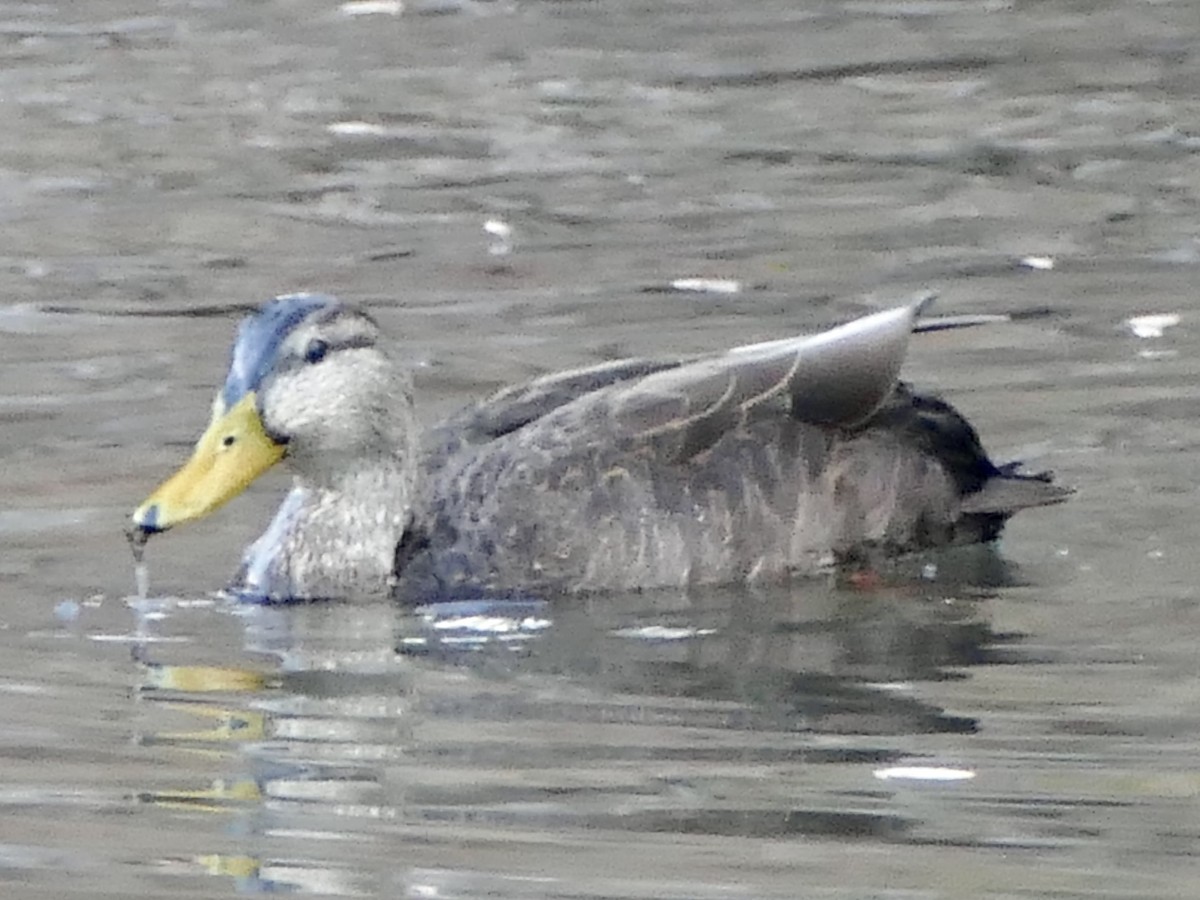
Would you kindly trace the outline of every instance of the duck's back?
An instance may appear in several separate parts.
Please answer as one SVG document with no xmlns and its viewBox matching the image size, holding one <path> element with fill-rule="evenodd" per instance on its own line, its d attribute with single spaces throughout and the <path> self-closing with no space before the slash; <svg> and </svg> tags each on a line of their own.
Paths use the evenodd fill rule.
<svg viewBox="0 0 1200 900">
<path fill-rule="evenodd" d="M 441 464 L 433 478 L 401 560 L 422 593 L 541 588 L 554 591 L 617 590 L 748 581 L 812 573 L 834 564 L 878 553 L 892 554 L 936 546 L 993 539 L 1016 508 L 1056 501 L 1064 494 L 1041 479 L 1001 472 L 987 459 L 971 426 L 947 404 L 900 387 L 868 423 L 850 430 L 802 422 L 783 409 L 767 407 L 699 453 L 680 459 L 670 441 L 622 446 L 615 434 L 584 447 L 569 447 L 541 431 L 533 441 L 517 432 L 498 439 L 481 452 L 468 451 Z M 1001 505 L 969 502 L 999 480 L 1013 483 Z"/>
<path fill-rule="evenodd" d="M 628 361 L 548 378 L 501 394 L 431 433 L 422 474 L 424 493 L 396 556 L 402 594 L 425 595 L 481 590 L 606 590 L 733 582 L 804 573 L 872 551 L 892 552 L 993 538 L 1013 510 L 1060 500 L 1065 493 L 1042 480 L 999 470 L 988 460 L 971 425 L 946 403 L 913 393 L 895 379 L 913 321 L 903 310 L 861 320 L 845 332 L 747 347 L 695 363 Z"/>
</svg>

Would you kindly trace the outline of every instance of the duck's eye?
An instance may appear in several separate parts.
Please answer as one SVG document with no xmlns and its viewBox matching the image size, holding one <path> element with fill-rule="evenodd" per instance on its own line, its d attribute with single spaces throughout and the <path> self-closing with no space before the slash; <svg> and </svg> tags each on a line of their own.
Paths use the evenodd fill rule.
<svg viewBox="0 0 1200 900">
<path fill-rule="evenodd" d="M 228 435 L 223 438 L 222 442 L 222 446 L 227 448 L 233 446 L 236 442 L 236 437 L 233 435 Z"/>
<path fill-rule="evenodd" d="M 304 356 L 307 363 L 314 364 L 319 362 L 326 357 L 328 349 L 328 344 L 323 339 L 315 338 L 307 344 Z"/>
</svg>

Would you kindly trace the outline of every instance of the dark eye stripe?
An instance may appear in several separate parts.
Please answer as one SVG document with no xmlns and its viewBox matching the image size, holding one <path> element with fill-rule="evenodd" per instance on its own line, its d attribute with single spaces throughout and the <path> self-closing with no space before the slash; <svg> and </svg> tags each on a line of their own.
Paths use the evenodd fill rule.
<svg viewBox="0 0 1200 900">
<path fill-rule="evenodd" d="M 332 341 L 321 338 L 312 338 L 301 351 L 296 351 L 285 357 L 278 358 L 263 380 L 266 382 L 290 372 L 317 363 L 322 363 L 329 360 L 333 354 L 346 350 L 374 346 L 376 342 L 372 337 L 361 335 L 338 341 Z M 313 351 L 318 343 L 324 348 L 314 355 Z"/>
</svg>

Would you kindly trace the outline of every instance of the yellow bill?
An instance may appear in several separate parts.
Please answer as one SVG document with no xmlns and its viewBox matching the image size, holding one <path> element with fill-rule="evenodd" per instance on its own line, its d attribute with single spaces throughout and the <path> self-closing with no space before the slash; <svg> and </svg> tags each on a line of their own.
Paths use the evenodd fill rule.
<svg viewBox="0 0 1200 900">
<path fill-rule="evenodd" d="M 132 515 L 134 527 L 145 534 L 166 530 L 176 525 L 206 516 L 242 492 L 259 476 L 282 458 L 286 447 L 271 439 L 265 431 L 257 409 L 255 391 L 247 392 L 233 407 L 222 413 L 218 410 L 209 426 L 197 443 L 190 460 L 177 472 L 155 490 Z"/>
</svg>

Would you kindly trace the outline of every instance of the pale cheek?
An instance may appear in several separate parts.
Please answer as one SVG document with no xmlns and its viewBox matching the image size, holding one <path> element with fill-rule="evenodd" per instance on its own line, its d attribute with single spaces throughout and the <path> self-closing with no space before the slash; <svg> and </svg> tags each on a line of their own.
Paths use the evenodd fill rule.
<svg viewBox="0 0 1200 900">
<path fill-rule="evenodd" d="M 269 429 L 294 440 L 313 436 L 323 428 L 325 418 L 310 385 L 305 383 L 308 379 L 297 378 L 290 381 L 283 387 L 272 389 L 266 394 L 263 404 L 265 423 Z"/>
<path fill-rule="evenodd" d="M 362 400 L 356 396 L 354 380 L 346 372 L 331 368 L 323 372 L 316 367 L 296 375 L 283 384 L 271 387 L 266 396 L 264 406 L 267 411 L 267 427 L 294 440 L 318 442 L 323 445 L 336 444 L 352 439 L 367 417 L 360 408 Z"/>
</svg>

